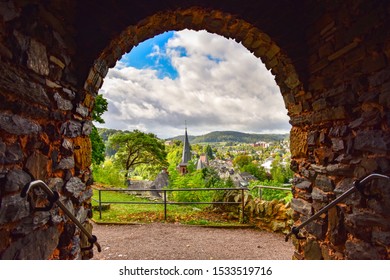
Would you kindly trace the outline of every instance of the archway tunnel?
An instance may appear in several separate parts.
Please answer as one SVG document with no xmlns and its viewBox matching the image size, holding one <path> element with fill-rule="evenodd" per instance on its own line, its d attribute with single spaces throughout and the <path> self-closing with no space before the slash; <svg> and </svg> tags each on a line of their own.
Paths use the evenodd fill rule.
<svg viewBox="0 0 390 280">
<path fill-rule="evenodd" d="M 374 172 L 389 175 L 390 69 L 389 65 L 390 51 L 390 4 L 386 1 L 329 1 L 320 3 L 309 1 L 291 2 L 247 1 L 241 4 L 234 1 L 213 2 L 200 0 L 138 3 L 115 1 L 80 1 L 52 2 L 8 0 L 0 4 L 1 25 L 0 60 L 0 188 L 0 255 L 2 259 L 68 259 L 91 258 L 91 251 L 81 251 L 87 241 L 58 207 L 44 213 L 31 211 L 29 202 L 20 196 L 22 189 L 33 180 L 43 180 L 51 189 L 59 192 L 64 205 L 91 231 L 91 160 L 89 135 L 92 128 L 91 113 L 96 95 L 108 71 L 123 54 L 142 41 L 169 30 L 202 29 L 239 41 L 264 62 L 274 75 L 283 97 L 292 127 L 290 134 L 292 158 L 291 168 L 295 172 L 293 206 L 297 225 L 347 189 L 354 180 Z M 306 229 L 306 240 L 293 240 L 296 251 L 292 259 L 389 259 L 390 237 L 390 190 L 382 180 L 376 180 L 364 189 L 331 209 Z"/>
</svg>

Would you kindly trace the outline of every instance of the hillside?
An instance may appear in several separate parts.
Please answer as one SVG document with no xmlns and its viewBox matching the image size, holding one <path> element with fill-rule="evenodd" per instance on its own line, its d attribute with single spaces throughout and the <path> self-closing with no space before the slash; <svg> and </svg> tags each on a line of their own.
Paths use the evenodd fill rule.
<svg viewBox="0 0 390 280">
<path fill-rule="evenodd" d="M 274 141 L 279 141 L 288 138 L 289 134 L 251 134 L 233 131 L 214 131 L 216 132 L 211 132 L 204 135 L 196 136 L 188 136 L 190 143 L 194 144 L 201 143 L 229 142 L 249 143 L 253 143 L 261 141 L 269 142 Z M 179 136 L 167 139 L 168 140 L 183 140 L 183 135 Z"/>
<path fill-rule="evenodd" d="M 248 143 L 253 143 L 261 141 L 267 142 L 278 141 L 288 138 L 289 134 L 251 134 L 234 131 L 214 131 L 216 132 L 211 132 L 204 135 L 196 136 L 188 135 L 189 140 L 191 144 L 204 143 L 229 142 Z M 109 136 L 115 133 L 121 131 L 119 130 L 103 128 L 98 128 L 99 133 L 105 143 L 107 141 Z M 176 136 L 165 140 L 178 140 L 183 141 L 184 135 Z"/>
</svg>

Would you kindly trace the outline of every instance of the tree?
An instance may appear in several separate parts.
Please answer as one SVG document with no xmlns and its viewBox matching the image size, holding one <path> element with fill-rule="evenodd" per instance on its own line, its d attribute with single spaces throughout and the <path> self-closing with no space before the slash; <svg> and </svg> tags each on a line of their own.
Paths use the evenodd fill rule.
<svg viewBox="0 0 390 280">
<path fill-rule="evenodd" d="M 207 145 L 204 150 L 208 158 L 208 159 L 212 160 L 210 159 L 214 159 L 213 151 L 210 145 Z"/>
<path fill-rule="evenodd" d="M 246 165 L 247 165 L 252 162 L 252 158 L 250 156 L 246 155 L 239 155 L 233 160 L 233 164 L 238 167 L 241 168 Z"/>
<path fill-rule="evenodd" d="M 93 125 L 92 131 L 89 137 L 90 137 L 92 148 L 92 163 L 97 164 L 97 165 L 104 161 L 105 155 L 105 145 L 103 141 L 98 132 L 97 128 Z M 94 107 L 92 113 L 93 122 L 94 121 L 99 123 L 103 123 L 105 122 L 102 117 L 101 117 L 104 112 L 107 111 L 108 105 L 107 100 L 101 95 L 97 95 L 95 99 Z"/>
<path fill-rule="evenodd" d="M 92 163 L 98 165 L 105 160 L 105 145 L 100 136 L 96 127 L 94 126 L 93 125 L 92 131 L 89 137 L 90 137 L 92 148 Z"/>
<path fill-rule="evenodd" d="M 105 122 L 102 117 L 103 113 L 107 111 L 108 109 L 108 103 L 106 99 L 100 94 L 98 94 L 95 99 L 94 107 L 92 113 L 92 119 L 96 122 L 101 123 L 105 123 Z"/>
<path fill-rule="evenodd" d="M 125 133 L 117 133 L 109 137 L 109 146 L 117 151 L 114 158 L 114 162 L 120 166 L 125 170 L 125 179 L 128 180 L 130 174 L 130 170 L 141 164 L 162 165 L 166 165 L 166 157 L 165 144 L 152 133 L 144 133 L 138 130 L 134 130 L 133 132 Z"/>
<path fill-rule="evenodd" d="M 250 163 L 246 165 L 245 165 L 241 168 L 240 169 L 241 172 L 247 172 L 251 174 L 257 178 L 258 180 L 262 181 L 267 179 L 267 175 L 265 170 L 263 167 L 259 167 L 255 164 L 254 163 Z"/>
</svg>

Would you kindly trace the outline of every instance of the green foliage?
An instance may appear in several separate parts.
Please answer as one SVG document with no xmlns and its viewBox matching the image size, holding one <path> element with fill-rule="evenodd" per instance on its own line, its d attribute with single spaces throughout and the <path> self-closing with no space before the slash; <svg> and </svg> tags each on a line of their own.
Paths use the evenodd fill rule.
<svg viewBox="0 0 390 280">
<path fill-rule="evenodd" d="M 96 122 L 101 123 L 105 123 L 101 116 L 108 110 L 108 103 L 106 99 L 100 94 L 98 94 L 95 99 L 94 107 L 92 113 L 92 119 Z"/>
<path fill-rule="evenodd" d="M 207 156 L 209 160 L 215 159 L 214 158 L 214 156 L 213 151 L 210 145 L 207 145 L 204 150 L 204 152 Z"/>
<path fill-rule="evenodd" d="M 91 133 L 89 137 L 90 137 L 92 148 L 92 163 L 95 164 L 99 164 L 104 161 L 105 155 L 105 145 L 103 141 L 98 132 L 97 128 L 94 125 Z M 104 123 L 104 121 L 102 117 L 101 117 L 106 110 L 107 112 L 107 108 L 108 104 L 106 99 L 101 95 L 97 95 L 95 99 L 94 107 L 92 113 L 92 117 L 93 121 L 100 123 Z"/>
<path fill-rule="evenodd" d="M 271 165 L 271 173 L 273 180 L 279 183 L 288 183 L 291 178 L 293 177 L 293 173 L 289 167 L 290 166 L 286 166 L 286 167 L 281 164 L 281 160 L 279 155 L 277 155 Z"/>
<path fill-rule="evenodd" d="M 158 165 L 160 170 L 161 168 L 166 165 L 166 152 L 164 143 L 152 133 L 146 133 L 137 130 L 127 133 L 117 133 L 109 137 L 109 147 L 110 147 L 117 151 L 114 158 L 114 163 L 116 164 L 126 171 L 125 176 L 126 181 L 130 176 L 130 169 L 133 169 L 137 166 L 143 164 L 154 165 L 154 166 Z"/>
<path fill-rule="evenodd" d="M 177 167 L 181 160 L 182 155 L 182 151 L 183 147 L 182 143 L 178 143 L 178 145 L 176 145 L 168 147 L 167 161 L 169 166 L 168 169 L 169 172 L 173 172 Z"/>
<path fill-rule="evenodd" d="M 114 165 L 112 161 L 108 159 L 102 164 L 94 164 L 92 167 L 94 181 L 105 185 L 109 185 L 115 187 L 125 187 L 124 183 L 125 181 L 124 173 L 120 171 L 120 169 Z"/>
<path fill-rule="evenodd" d="M 105 157 L 105 145 L 98 133 L 97 127 L 93 126 L 92 131 L 89 137 L 90 137 L 92 148 L 92 163 L 96 165 L 98 165 L 104 161 Z"/>
<path fill-rule="evenodd" d="M 267 174 L 264 168 L 265 167 L 260 167 L 252 162 L 248 164 L 243 166 L 240 170 L 242 172 L 247 172 L 253 175 L 254 176 L 259 180 L 266 180 L 267 178 Z"/>
<path fill-rule="evenodd" d="M 278 199 L 276 200 L 284 199 L 286 202 L 291 201 L 292 197 L 292 193 L 290 187 L 285 187 L 286 191 L 282 190 L 268 189 L 262 188 L 261 191 L 261 196 L 263 200 L 272 201 L 270 200 Z M 282 184 L 271 180 L 266 180 L 264 181 L 259 181 L 251 182 L 249 186 L 250 192 L 251 193 L 253 197 L 260 197 L 260 192 L 258 188 L 255 187 L 258 186 L 265 186 L 280 187 L 284 187 Z"/>
<path fill-rule="evenodd" d="M 272 142 L 284 140 L 289 137 L 289 134 L 251 134 L 234 131 L 214 131 L 204 135 L 196 136 L 188 136 L 190 143 L 194 144 L 203 143 L 231 142 L 231 145 L 235 145 L 236 142 L 243 143 L 254 143 L 259 141 Z M 183 140 L 183 135 L 179 136 L 167 139 L 168 140 Z"/>
<path fill-rule="evenodd" d="M 238 155 L 233 161 L 234 166 L 235 166 L 241 169 L 243 166 L 247 165 L 252 162 L 252 158 L 250 156 L 246 155 Z"/>
</svg>

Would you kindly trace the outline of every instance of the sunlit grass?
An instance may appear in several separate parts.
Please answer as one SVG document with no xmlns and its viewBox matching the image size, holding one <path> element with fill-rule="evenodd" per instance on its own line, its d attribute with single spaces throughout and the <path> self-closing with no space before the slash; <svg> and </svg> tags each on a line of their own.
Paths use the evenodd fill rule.
<svg viewBox="0 0 390 280">
<path fill-rule="evenodd" d="M 148 223 L 157 222 L 178 223 L 196 225 L 230 226 L 235 225 L 239 225 L 239 220 L 238 215 L 229 215 L 225 213 L 213 211 L 211 205 L 167 205 L 167 215 L 165 220 L 164 204 L 118 204 L 114 202 L 163 202 L 159 200 L 152 201 L 146 198 L 122 192 L 106 191 L 101 191 L 101 199 L 103 203 L 109 202 L 110 206 L 109 210 L 103 210 L 100 218 L 98 206 L 99 192 L 94 190 L 92 203 L 93 207 L 93 218 L 95 222 L 106 223 Z"/>
</svg>

